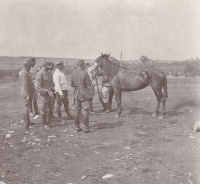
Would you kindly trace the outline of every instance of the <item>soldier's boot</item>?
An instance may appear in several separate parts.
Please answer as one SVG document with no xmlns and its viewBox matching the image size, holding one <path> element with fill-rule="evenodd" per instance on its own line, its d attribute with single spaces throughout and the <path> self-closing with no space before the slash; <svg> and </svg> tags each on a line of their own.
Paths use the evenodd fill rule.
<svg viewBox="0 0 200 184">
<path fill-rule="evenodd" d="M 105 103 L 102 102 L 103 110 L 101 111 L 105 112 L 107 109 Z"/>
<path fill-rule="evenodd" d="M 89 131 L 89 118 L 87 114 L 84 116 L 84 133 L 88 133 Z"/>
<path fill-rule="evenodd" d="M 64 121 L 63 120 L 61 112 L 57 112 L 58 116 L 58 121 L 60 122 Z"/>
<path fill-rule="evenodd" d="M 47 122 L 47 115 L 46 114 L 42 114 L 42 122 L 44 129 L 49 130 L 49 126 Z"/>
<path fill-rule="evenodd" d="M 90 113 L 94 114 L 95 112 L 93 109 L 92 99 L 91 101 L 90 99 L 89 105 Z"/>
<path fill-rule="evenodd" d="M 110 103 L 108 101 L 106 104 L 105 102 L 106 108 L 108 110 L 104 111 L 107 113 L 111 112 L 111 110 Z"/>
<path fill-rule="evenodd" d="M 69 109 L 69 107 L 65 107 L 65 109 L 67 116 L 68 119 L 74 119 Z"/>
<path fill-rule="evenodd" d="M 58 119 L 53 115 L 53 111 L 50 111 L 49 114 L 50 121 L 56 121 Z"/>
<path fill-rule="evenodd" d="M 30 124 L 30 118 L 28 113 L 25 113 L 24 116 L 25 125 L 25 129 L 27 129 L 32 128 Z"/>
<path fill-rule="evenodd" d="M 81 131 L 79 119 L 79 116 L 77 115 L 75 115 L 75 132 L 77 132 L 77 133 Z"/>
<path fill-rule="evenodd" d="M 35 113 L 34 114 L 35 116 L 39 115 L 38 104 L 37 105 L 37 100 L 34 100 L 33 103 L 34 111 Z"/>
</svg>

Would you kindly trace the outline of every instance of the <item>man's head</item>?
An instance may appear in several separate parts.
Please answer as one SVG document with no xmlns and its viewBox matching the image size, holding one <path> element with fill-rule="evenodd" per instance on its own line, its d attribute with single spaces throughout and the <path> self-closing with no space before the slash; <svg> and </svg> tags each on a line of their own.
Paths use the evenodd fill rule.
<svg viewBox="0 0 200 184">
<path fill-rule="evenodd" d="M 52 68 L 52 64 L 51 61 L 45 60 L 43 64 L 43 66 L 45 70 L 46 71 L 50 70 Z"/>
<path fill-rule="evenodd" d="M 85 64 L 86 69 L 90 67 L 90 64 L 88 63 Z"/>
<path fill-rule="evenodd" d="M 60 61 L 56 62 L 56 68 L 57 68 L 62 71 L 64 69 L 64 65 L 63 61 Z"/>
<path fill-rule="evenodd" d="M 32 66 L 31 63 L 31 59 L 25 59 L 23 63 L 23 65 L 25 69 L 25 70 L 29 71 L 30 70 Z"/>
<path fill-rule="evenodd" d="M 35 66 L 36 62 L 36 58 L 31 58 L 31 63 L 32 67 Z"/>
<path fill-rule="evenodd" d="M 84 60 L 78 60 L 77 63 L 77 67 L 79 67 L 83 70 L 85 70 L 85 64 Z"/>
<path fill-rule="evenodd" d="M 52 71 L 54 70 L 54 66 L 55 66 L 53 62 L 51 60 L 51 66 L 49 70 Z"/>
</svg>

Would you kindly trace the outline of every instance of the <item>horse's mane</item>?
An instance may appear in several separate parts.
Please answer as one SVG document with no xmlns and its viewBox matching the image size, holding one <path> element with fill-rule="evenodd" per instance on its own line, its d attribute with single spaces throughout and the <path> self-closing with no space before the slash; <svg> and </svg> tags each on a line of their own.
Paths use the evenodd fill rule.
<svg viewBox="0 0 200 184">
<path fill-rule="evenodd" d="M 107 57 L 108 58 L 108 62 L 109 61 L 115 65 L 116 65 L 121 68 L 127 70 L 129 69 L 127 68 L 126 68 L 122 66 L 121 67 L 121 62 L 115 58 L 111 56 L 109 55 L 111 54 L 103 54 L 102 57 Z"/>
</svg>

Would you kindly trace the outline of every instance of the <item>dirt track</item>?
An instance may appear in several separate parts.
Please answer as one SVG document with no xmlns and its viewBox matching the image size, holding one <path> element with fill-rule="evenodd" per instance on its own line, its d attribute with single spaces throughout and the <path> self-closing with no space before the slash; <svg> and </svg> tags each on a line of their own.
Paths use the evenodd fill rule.
<svg viewBox="0 0 200 184">
<path fill-rule="evenodd" d="M 69 183 L 78 184 L 102 184 L 106 183 L 119 184 L 148 184 L 182 184 L 196 184 L 200 181 L 200 177 L 198 172 L 200 160 L 199 151 L 200 135 L 193 133 L 193 126 L 195 121 L 199 120 L 198 113 L 200 109 L 199 87 L 200 78 L 177 78 L 173 79 L 168 79 L 168 89 L 169 97 L 167 101 L 167 112 L 169 117 L 165 119 L 150 116 L 155 111 L 156 101 L 153 91 L 149 88 L 135 92 L 124 92 L 122 99 L 123 112 L 121 118 L 114 118 L 114 111 L 110 113 L 96 113 L 90 117 L 90 126 L 91 132 L 87 134 L 81 132 L 77 134 L 73 132 L 74 126 L 73 120 L 67 120 L 65 125 L 56 124 L 48 131 L 43 131 L 40 119 L 34 120 L 35 126 L 29 132 L 25 132 L 24 128 L 24 124 L 20 122 L 22 115 L 22 105 L 20 95 L 20 87 L 2 86 L 0 90 L 1 98 L 0 106 L 1 110 L 0 114 L 1 118 L 0 131 L 1 135 L 0 144 L 0 181 L 4 181 L 7 184 L 65 184 Z M 101 108 L 98 101 L 98 97 L 95 95 L 94 105 L 94 109 L 99 112 Z M 114 176 L 108 179 L 101 179 L 105 174 L 111 174 Z M 13 134 L 9 140 L 3 137 L 8 133 Z M 114 99 L 113 108 L 115 110 L 116 104 Z"/>
</svg>

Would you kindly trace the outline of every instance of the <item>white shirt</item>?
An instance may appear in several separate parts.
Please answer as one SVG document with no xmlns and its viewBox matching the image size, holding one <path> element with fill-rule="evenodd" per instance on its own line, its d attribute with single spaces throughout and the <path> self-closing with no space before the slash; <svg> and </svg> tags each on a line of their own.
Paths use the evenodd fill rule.
<svg viewBox="0 0 200 184">
<path fill-rule="evenodd" d="M 91 80 L 93 85 L 96 83 L 95 79 L 93 79 L 93 78 L 96 73 L 97 66 L 98 66 L 96 62 L 95 64 L 94 64 L 87 69 L 87 72 Z"/>
<path fill-rule="evenodd" d="M 61 95 L 63 95 L 63 94 L 62 90 L 68 90 L 68 87 L 66 77 L 64 73 L 62 73 L 64 72 L 58 69 L 56 69 L 53 75 L 53 80 L 55 84 L 55 88 L 56 92 L 57 92 Z"/>
</svg>

